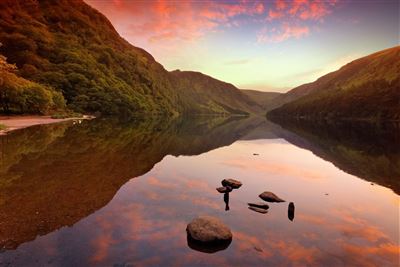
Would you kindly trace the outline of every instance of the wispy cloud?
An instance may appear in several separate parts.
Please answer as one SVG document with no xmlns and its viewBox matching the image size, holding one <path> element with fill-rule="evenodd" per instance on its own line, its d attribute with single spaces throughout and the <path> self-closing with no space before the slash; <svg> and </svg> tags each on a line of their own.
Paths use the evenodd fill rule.
<svg viewBox="0 0 400 267">
<path fill-rule="evenodd" d="M 316 0 L 294 0 L 290 1 L 276 0 L 274 6 L 269 9 L 266 19 L 268 23 L 257 33 L 257 43 L 276 43 L 285 41 L 292 38 L 298 39 L 306 36 L 311 33 L 311 25 L 323 23 L 323 19 L 332 12 L 337 3 L 337 0 L 326 0 L 322 1 Z M 277 26 L 272 26 L 273 21 Z"/>
<path fill-rule="evenodd" d="M 117 20 L 125 16 L 130 25 L 126 31 L 130 34 L 144 36 L 151 42 L 165 41 L 170 40 L 195 40 L 202 36 L 206 33 L 214 30 L 219 27 L 232 27 L 240 25 L 240 20 L 235 19 L 239 16 L 253 16 L 263 14 L 265 10 L 264 3 L 256 1 L 222 2 L 209 0 L 201 1 L 190 0 L 188 1 L 170 1 L 166 0 L 150 1 L 132 1 L 126 0 L 110 1 L 86 0 L 96 7 L 106 12 L 108 16 L 113 17 Z"/>
</svg>

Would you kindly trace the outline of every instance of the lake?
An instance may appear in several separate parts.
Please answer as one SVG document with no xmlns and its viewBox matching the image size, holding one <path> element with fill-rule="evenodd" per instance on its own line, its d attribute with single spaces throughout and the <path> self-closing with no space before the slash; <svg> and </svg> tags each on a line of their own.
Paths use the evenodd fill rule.
<svg viewBox="0 0 400 267">
<path fill-rule="evenodd" d="M 16 131 L 0 138 L 0 266 L 244 266 L 399 266 L 400 134 L 398 126 L 389 125 L 373 126 L 366 124 L 324 124 L 305 122 L 280 122 L 276 124 L 261 118 L 192 117 L 172 120 L 160 119 L 125 122 L 108 119 L 100 119 L 36 126 Z M 208 254 L 187 240 L 186 225 L 198 215 L 210 215 L 221 219 L 233 232 L 233 240 L 227 248 Z M 260 214 L 249 209 L 247 202 L 260 202 L 258 195 L 265 191 L 272 191 L 287 202 L 271 203 L 267 214 Z M 243 186 L 227 195 L 218 193 L 216 189 L 226 177 L 242 181 Z M 294 212 L 287 209 L 291 201 L 295 206 Z"/>
</svg>

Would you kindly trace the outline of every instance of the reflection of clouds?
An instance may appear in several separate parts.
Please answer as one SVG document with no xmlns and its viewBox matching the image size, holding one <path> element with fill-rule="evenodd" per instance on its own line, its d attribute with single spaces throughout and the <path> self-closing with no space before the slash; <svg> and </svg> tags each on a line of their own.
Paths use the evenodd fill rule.
<svg viewBox="0 0 400 267">
<path fill-rule="evenodd" d="M 280 252 L 282 256 L 286 258 L 295 265 L 305 265 L 309 266 L 312 265 L 316 265 L 317 256 L 319 256 L 320 252 L 316 247 L 307 247 L 301 244 L 296 241 L 287 241 L 281 240 L 270 246 L 275 250 Z"/>
<path fill-rule="evenodd" d="M 102 261 L 107 257 L 112 245 L 116 243 L 112 236 L 113 227 L 112 223 L 108 220 L 100 220 L 98 221 L 99 225 L 98 225 L 102 230 L 102 234 L 93 239 L 92 243 L 94 247 L 94 252 L 90 260 L 92 262 L 97 263 Z"/>
<path fill-rule="evenodd" d="M 272 173 L 277 175 L 292 176 L 299 178 L 307 179 L 324 179 L 325 177 L 323 174 L 319 173 L 293 166 L 283 164 L 273 163 L 269 163 L 264 161 L 254 160 L 249 160 L 243 159 L 239 160 L 231 160 L 223 161 L 222 164 L 232 167 L 239 168 L 245 170 L 255 170 L 259 172 Z"/>
<path fill-rule="evenodd" d="M 258 237 L 247 234 L 243 232 L 234 232 L 233 234 L 235 242 L 235 247 L 242 252 L 247 252 L 251 251 L 254 252 L 256 247 L 262 250 L 262 251 L 255 252 L 261 255 L 256 255 L 259 257 L 265 259 L 269 258 L 273 255 L 272 254 L 271 250 L 265 250 L 266 246 L 265 241 L 260 240 Z"/>
<path fill-rule="evenodd" d="M 348 242 L 338 241 L 337 244 L 338 246 L 342 247 L 344 256 L 347 262 L 351 262 L 354 266 L 399 266 L 399 255 L 400 247 L 393 244 L 387 243 L 374 246 L 354 244 L 346 243 Z"/>
<path fill-rule="evenodd" d="M 353 209 L 349 210 L 335 209 L 331 214 L 340 218 L 341 222 L 335 225 L 335 229 L 336 229 L 345 236 L 350 239 L 354 238 L 358 238 L 367 240 L 371 242 L 390 242 L 390 238 L 386 234 L 382 232 L 382 230 L 375 226 L 370 224 L 370 222 L 355 216 L 356 212 Z"/>
<path fill-rule="evenodd" d="M 147 180 L 148 184 L 166 189 L 170 189 L 178 187 L 177 186 L 177 185 L 170 182 L 164 182 L 153 176 L 151 176 L 147 178 Z"/>
<path fill-rule="evenodd" d="M 296 217 L 300 220 L 305 221 L 312 224 L 319 225 L 324 225 L 328 223 L 324 217 L 308 214 L 300 214 Z"/>
<path fill-rule="evenodd" d="M 364 198 L 356 199 L 349 205 L 339 202 L 329 203 L 334 209 L 323 204 L 302 205 L 303 209 L 296 215 L 296 222 L 287 226 L 287 219 L 284 213 L 279 213 L 279 206 L 264 218 L 251 217 L 246 205 L 237 205 L 234 211 L 227 214 L 223 211 L 222 195 L 215 192 L 215 186 L 220 180 L 203 180 L 200 174 L 183 168 L 178 171 L 165 169 L 160 163 L 154 170 L 139 179 L 131 180 L 107 206 L 68 230 L 68 245 L 74 242 L 88 246 L 87 251 L 73 251 L 73 256 L 68 247 L 58 246 L 52 253 L 61 260 L 69 256 L 82 260 L 83 264 L 101 266 L 110 266 L 114 264 L 138 266 L 292 266 L 387 266 L 396 265 L 399 247 L 395 244 L 389 229 L 383 229 L 376 219 L 364 219 L 377 214 L 383 202 L 376 205 L 363 206 Z M 233 234 L 233 241 L 230 247 L 211 256 L 191 249 L 187 247 L 185 228 L 193 215 L 200 214 L 212 213 L 216 216 L 225 216 L 224 221 L 231 227 Z M 253 170 L 265 173 L 271 172 L 298 177 L 316 178 L 319 174 L 314 172 L 310 174 L 298 170 L 297 165 L 291 166 L 265 163 L 254 158 L 250 160 L 236 161 L 224 161 L 251 174 Z M 36 243 L 41 255 L 50 253 Z M 301 182 L 306 186 L 313 184 L 305 182 Z M 241 192 L 253 189 L 246 187 Z M 55 233 L 52 237 L 60 237 Z M 31 255 L 36 253 L 28 250 Z"/>
</svg>

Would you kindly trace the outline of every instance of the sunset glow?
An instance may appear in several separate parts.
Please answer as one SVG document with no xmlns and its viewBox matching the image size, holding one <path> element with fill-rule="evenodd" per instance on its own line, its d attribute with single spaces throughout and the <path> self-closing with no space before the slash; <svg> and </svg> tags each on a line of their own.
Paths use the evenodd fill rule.
<svg viewBox="0 0 400 267">
<path fill-rule="evenodd" d="M 372 1 L 364 2 L 337 0 L 318 1 L 300 0 L 286 1 L 282 0 L 272 1 L 177 1 L 161 0 L 157 1 L 101 0 L 86 0 L 86 2 L 107 16 L 121 35 L 132 44 L 148 51 L 167 69 L 196 70 L 234 84 L 240 88 L 279 91 L 283 91 L 306 82 L 310 82 L 324 74 L 337 69 L 347 62 L 375 51 L 398 45 L 399 10 L 397 1 Z"/>
</svg>

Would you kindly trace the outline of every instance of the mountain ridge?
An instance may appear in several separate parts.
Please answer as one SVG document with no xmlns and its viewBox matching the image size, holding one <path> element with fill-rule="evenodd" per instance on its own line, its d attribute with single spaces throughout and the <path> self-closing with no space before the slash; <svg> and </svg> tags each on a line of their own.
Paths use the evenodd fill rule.
<svg viewBox="0 0 400 267">
<path fill-rule="evenodd" d="M 236 88 L 215 79 L 209 79 L 207 83 L 196 84 L 197 90 L 191 94 L 191 83 L 185 79 L 181 80 L 174 72 L 169 72 L 148 53 L 143 49 L 133 46 L 120 36 L 107 18 L 98 11 L 80 0 L 61 1 L 42 0 L 38 1 L 6 0 L 0 3 L 0 40 L 3 44 L 0 50 L 7 58 L 9 62 L 17 65 L 19 74 L 24 78 L 49 86 L 62 93 L 69 108 L 77 112 L 98 113 L 109 115 L 137 116 L 143 114 L 158 114 L 171 115 L 191 113 L 198 114 L 249 114 L 262 112 L 262 108 Z M 208 99 L 201 97 L 197 99 L 199 91 L 207 91 L 206 95 Z M 221 89 L 222 96 L 208 89 L 208 87 Z"/>
<path fill-rule="evenodd" d="M 268 116 L 283 117 L 311 118 L 326 119 L 352 119 L 375 120 L 400 120 L 400 46 L 385 49 L 355 60 L 343 66 L 338 70 L 327 74 L 310 83 L 304 84 L 293 89 L 275 100 L 284 102 L 282 106 L 268 112 Z"/>
</svg>

